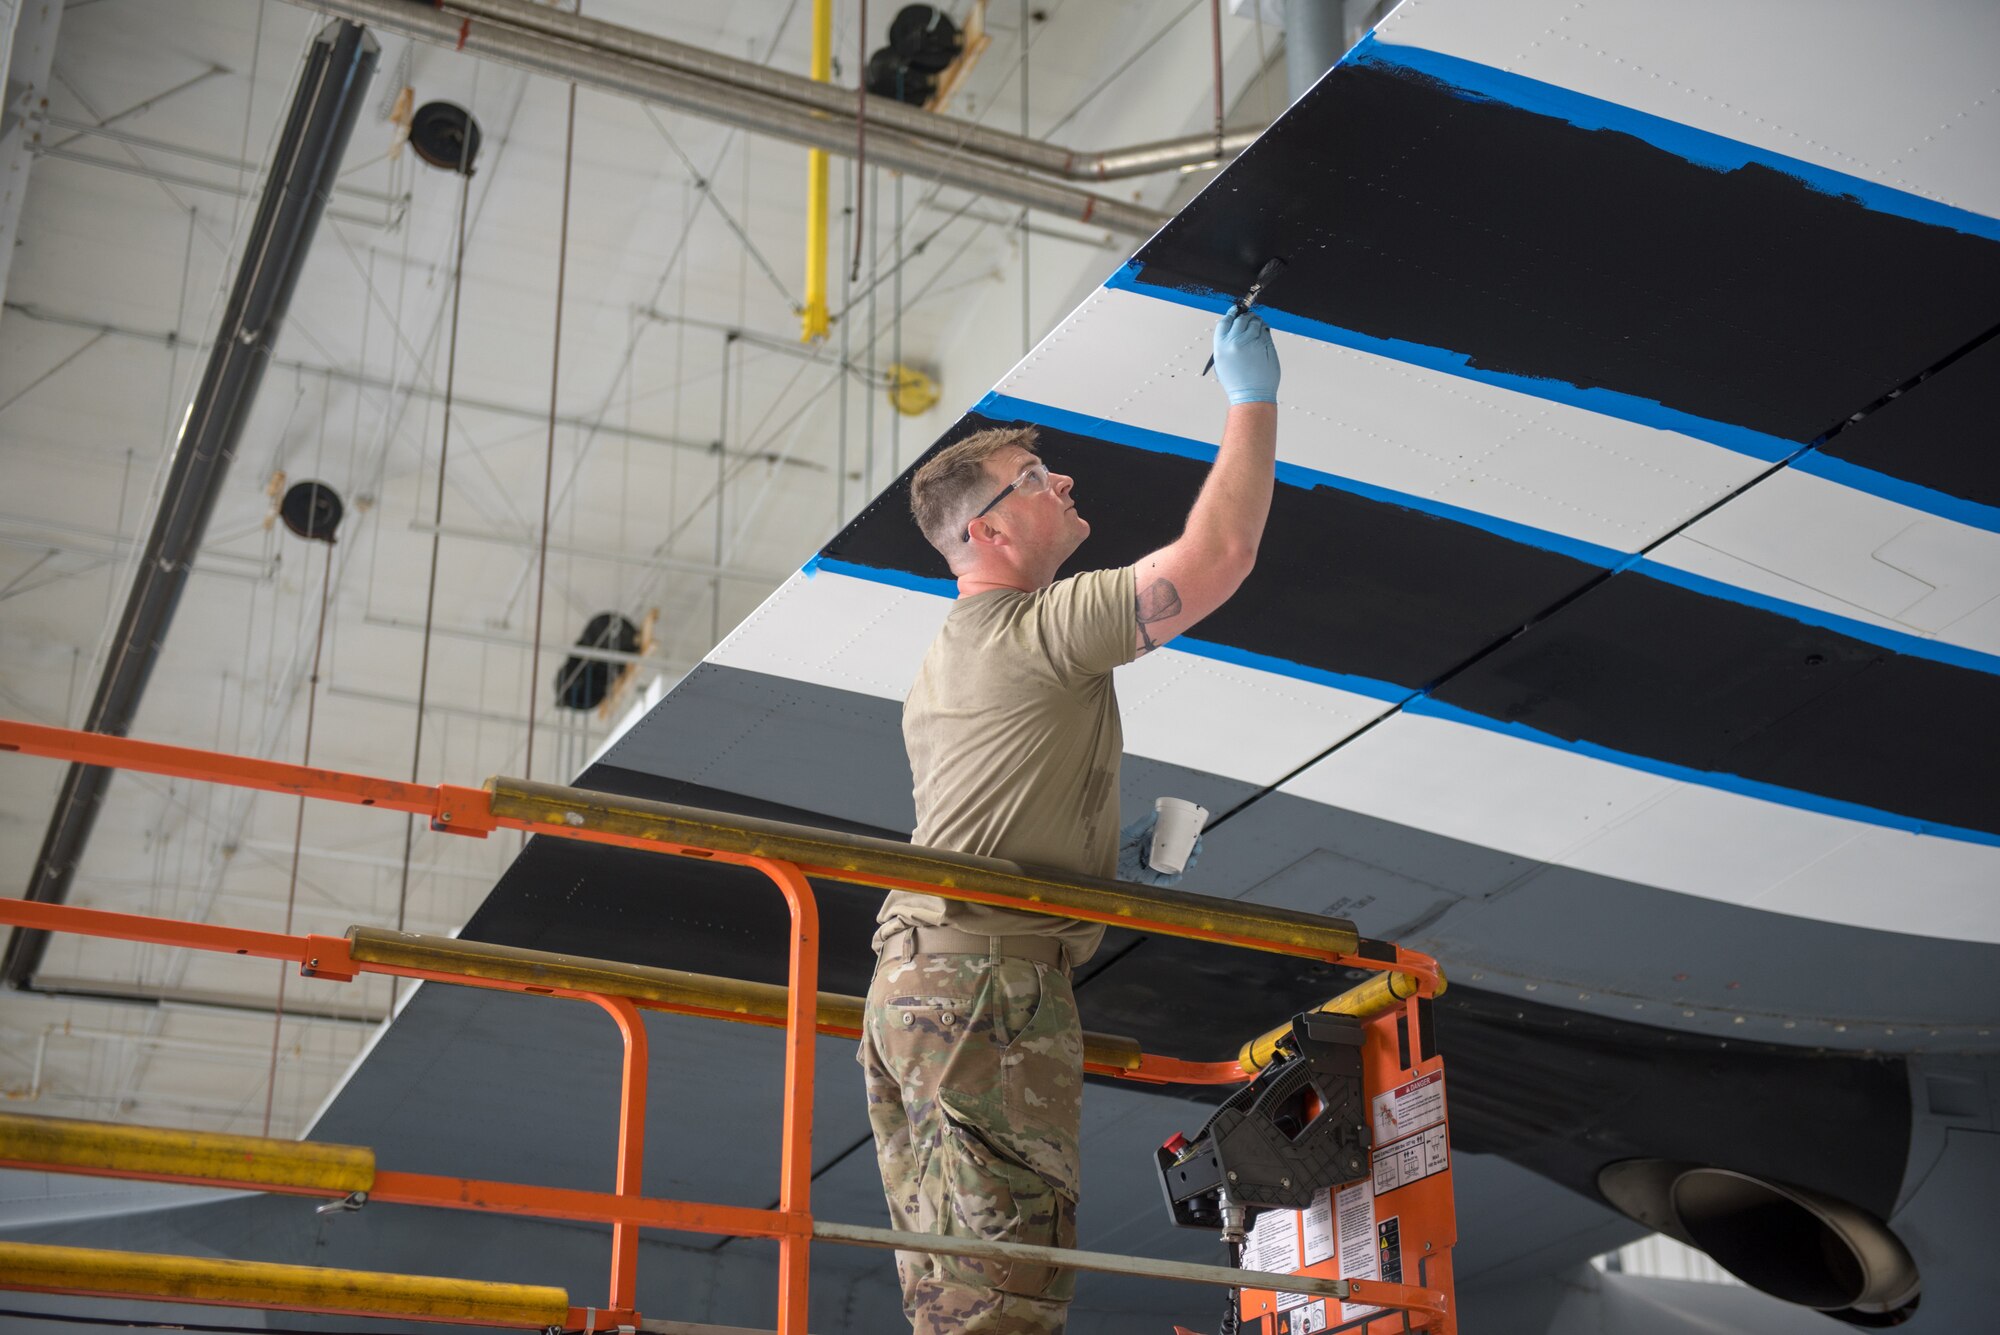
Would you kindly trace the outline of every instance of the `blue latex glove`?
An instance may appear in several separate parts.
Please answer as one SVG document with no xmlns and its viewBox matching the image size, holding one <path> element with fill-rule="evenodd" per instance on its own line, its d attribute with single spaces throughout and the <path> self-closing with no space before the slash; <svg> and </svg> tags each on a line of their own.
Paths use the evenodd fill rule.
<svg viewBox="0 0 2000 1335">
<path fill-rule="evenodd" d="M 1185 871 L 1193 868 L 1202 849 L 1202 838 L 1197 835 L 1182 873 L 1167 873 L 1154 870 L 1147 863 L 1153 832 L 1158 820 L 1157 812 L 1149 809 L 1144 815 L 1121 829 L 1117 874 L 1118 879 L 1159 887 L 1167 887 L 1178 883 Z"/>
<path fill-rule="evenodd" d="M 1213 339 L 1215 374 L 1233 404 L 1256 402 L 1275 403 L 1280 379 L 1280 365 L 1269 329 L 1251 310 L 1233 305 L 1217 324 Z"/>
</svg>

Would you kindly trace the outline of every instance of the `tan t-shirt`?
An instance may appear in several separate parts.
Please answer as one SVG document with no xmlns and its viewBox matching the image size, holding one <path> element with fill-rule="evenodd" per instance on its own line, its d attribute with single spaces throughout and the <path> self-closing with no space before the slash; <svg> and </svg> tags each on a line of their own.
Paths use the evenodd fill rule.
<svg viewBox="0 0 2000 1335">
<path fill-rule="evenodd" d="M 1135 658 L 1134 572 L 1127 568 L 1081 573 L 1032 593 L 1001 589 L 957 600 L 939 632 L 906 699 L 902 725 L 913 774 L 917 822 L 913 843 L 1101 877 L 1116 874 L 1122 732 L 1111 672 Z M 907 925 L 944 925 L 983 935 L 1052 935 L 1063 939 L 1073 965 L 1088 959 L 1102 939 L 1103 925 L 941 899 L 910 892 L 890 892 L 878 916 L 877 948 Z"/>
</svg>

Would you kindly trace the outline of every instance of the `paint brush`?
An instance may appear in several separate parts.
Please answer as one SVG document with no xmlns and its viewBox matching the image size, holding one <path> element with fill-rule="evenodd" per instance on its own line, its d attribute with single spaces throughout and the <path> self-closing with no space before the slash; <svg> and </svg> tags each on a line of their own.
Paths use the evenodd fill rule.
<svg viewBox="0 0 2000 1335">
<path fill-rule="evenodd" d="M 1245 296 L 1233 304 L 1233 309 L 1248 311 L 1259 297 L 1264 289 L 1285 267 L 1286 262 L 1280 258 L 1273 258 L 1263 265 Z M 1214 359 L 1212 353 L 1200 374 L 1204 377 L 1213 369 Z"/>
</svg>

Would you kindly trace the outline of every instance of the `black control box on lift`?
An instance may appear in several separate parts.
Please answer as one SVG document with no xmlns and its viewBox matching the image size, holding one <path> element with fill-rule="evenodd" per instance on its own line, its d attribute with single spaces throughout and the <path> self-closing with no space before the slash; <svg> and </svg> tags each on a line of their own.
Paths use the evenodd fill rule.
<svg viewBox="0 0 2000 1335">
<path fill-rule="evenodd" d="M 1363 1021 L 1346 1016 L 1311 1011 L 1297 1016 L 1273 1063 L 1222 1105 L 1193 1139 L 1177 1134 L 1155 1153 L 1171 1218 L 1176 1226 L 1237 1232 L 1266 1209 L 1306 1209 L 1320 1190 L 1358 1180 L 1370 1171 L 1371 1140 L 1362 1075 Z"/>
</svg>

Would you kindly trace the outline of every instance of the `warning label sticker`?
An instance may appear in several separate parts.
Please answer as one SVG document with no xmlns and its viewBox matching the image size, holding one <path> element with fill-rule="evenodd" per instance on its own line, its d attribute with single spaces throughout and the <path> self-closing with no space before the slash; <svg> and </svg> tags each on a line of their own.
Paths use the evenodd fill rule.
<svg viewBox="0 0 2000 1335">
<path fill-rule="evenodd" d="M 1279 1274 L 1295 1274 L 1302 1269 L 1300 1254 L 1300 1212 L 1280 1209 L 1260 1213 L 1243 1246 L 1242 1263 L 1244 1268 Z M 1277 1311 L 1283 1311 L 1309 1301 L 1306 1295 L 1280 1291 L 1275 1294 Z"/>
<path fill-rule="evenodd" d="M 1445 1125 L 1434 1125 L 1420 1133 L 1376 1151 L 1373 1156 L 1373 1191 L 1379 1196 L 1443 1171 L 1449 1166 L 1448 1134 Z"/>
<path fill-rule="evenodd" d="M 1402 1260 L 1399 1217 L 1392 1217 L 1380 1222 L 1377 1227 L 1381 1274 L 1381 1278 L 1386 1282 L 1399 1284 L 1403 1282 Z"/>
<path fill-rule="evenodd" d="M 1290 1314 L 1285 1328 L 1287 1335 L 1312 1335 L 1327 1329 L 1326 1300 L 1316 1300 Z"/>
<path fill-rule="evenodd" d="M 1304 1214 L 1304 1264 L 1309 1267 L 1329 1259 L 1335 1254 L 1333 1193 L 1330 1189 L 1317 1195 Z"/>
<path fill-rule="evenodd" d="M 1366 1179 L 1339 1191 L 1335 1198 L 1335 1211 L 1338 1234 L 1339 1271 L 1342 1277 L 1351 1280 L 1371 1280 L 1380 1278 L 1372 1183 Z M 1341 1303 L 1340 1321 L 1344 1324 L 1380 1310 L 1373 1305 L 1362 1303 Z"/>
<path fill-rule="evenodd" d="M 1375 1142 L 1379 1145 L 1398 1140 L 1426 1127 L 1444 1121 L 1444 1088 L 1442 1071 L 1435 1071 L 1396 1088 L 1375 1096 L 1372 1103 Z"/>
<path fill-rule="evenodd" d="M 1281 1274 L 1294 1274 L 1301 1268 L 1299 1245 L 1299 1212 L 1278 1209 L 1262 1212 L 1251 1228 L 1243 1246 L 1242 1261 L 1243 1268 Z"/>
</svg>

